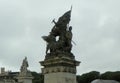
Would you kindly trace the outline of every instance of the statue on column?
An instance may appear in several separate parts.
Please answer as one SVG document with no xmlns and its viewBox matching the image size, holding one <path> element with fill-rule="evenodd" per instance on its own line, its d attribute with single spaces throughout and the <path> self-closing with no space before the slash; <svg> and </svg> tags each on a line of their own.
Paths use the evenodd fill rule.
<svg viewBox="0 0 120 83">
<path fill-rule="evenodd" d="M 27 68 L 29 65 L 28 64 L 27 57 L 24 58 L 26 59 L 23 59 L 22 65 L 20 71 L 25 73 L 26 72 L 28 71 Z"/>
<path fill-rule="evenodd" d="M 17 77 L 16 77 L 18 81 L 18 83 L 32 83 L 33 76 L 32 75 L 30 71 L 30 70 L 27 69 L 29 65 L 28 64 L 27 58 L 26 56 L 23 60 L 20 70 L 20 71 Z"/>
<path fill-rule="evenodd" d="M 24 76 L 22 77 L 27 76 L 32 76 L 31 73 L 27 68 L 29 67 L 27 59 L 27 58 L 26 56 L 23 60 L 20 70 L 19 76 Z"/>
</svg>

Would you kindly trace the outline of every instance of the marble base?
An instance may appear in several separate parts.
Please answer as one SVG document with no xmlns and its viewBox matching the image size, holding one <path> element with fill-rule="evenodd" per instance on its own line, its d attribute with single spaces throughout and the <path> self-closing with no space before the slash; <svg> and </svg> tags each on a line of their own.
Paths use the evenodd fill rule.
<svg viewBox="0 0 120 83">
<path fill-rule="evenodd" d="M 71 73 L 59 72 L 58 73 L 54 73 L 44 74 L 44 83 L 76 83 L 76 75 Z"/>
<path fill-rule="evenodd" d="M 61 54 L 53 55 L 47 55 L 44 61 L 40 61 L 40 64 L 45 67 L 42 68 L 42 72 L 44 75 L 44 83 L 76 83 L 76 71 L 77 73 L 76 68 L 76 66 L 79 66 L 80 62 L 75 60 L 74 56 L 72 55 L 60 53 Z"/>
<path fill-rule="evenodd" d="M 18 77 L 17 80 L 18 78 L 18 82 L 23 83 L 32 83 L 32 81 L 33 77 Z"/>
</svg>

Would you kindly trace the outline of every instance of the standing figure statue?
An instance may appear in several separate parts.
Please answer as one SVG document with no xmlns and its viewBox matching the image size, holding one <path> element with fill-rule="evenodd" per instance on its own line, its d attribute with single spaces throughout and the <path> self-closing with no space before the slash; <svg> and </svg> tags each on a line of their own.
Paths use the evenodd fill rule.
<svg viewBox="0 0 120 83">
<path fill-rule="evenodd" d="M 72 42 L 71 44 L 73 34 L 72 33 L 72 26 L 70 26 L 68 31 L 66 31 L 66 36 L 65 34 L 66 40 L 66 50 L 67 52 L 71 52 L 72 46 Z"/>
<path fill-rule="evenodd" d="M 28 63 L 27 58 L 26 56 L 22 63 L 21 69 L 20 70 L 22 74 L 24 74 L 28 72 L 27 67 L 29 66 Z"/>
<path fill-rule="evenodd" d="M 31 77 L 32 75 L 30 71 L 30 70 L 27 69 L 29 65 L 28 64 L 27 58 L 26 56 L 23 60 L 20 70 L 20 72 L 18 76 L 19 77 Z"/>
</svg>

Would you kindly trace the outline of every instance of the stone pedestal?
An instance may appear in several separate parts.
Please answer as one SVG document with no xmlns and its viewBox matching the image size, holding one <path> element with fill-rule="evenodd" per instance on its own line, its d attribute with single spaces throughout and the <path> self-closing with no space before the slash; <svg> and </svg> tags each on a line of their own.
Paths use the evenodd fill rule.
<svg viewBox="0 0 120 83">
<path fill-rule="evenodd" d="M 44 82 L 47 83 L 76 83 L 76 75 L 71 73 L 63 72 L 55 72 L 57 73 L 53 73 L 45 74 L 45 78 Z"/>
<path fill-rule="evenodd" d="M 32 83 L 33 76 L 32 75 L 30 71 L 26 71 L 28 72 L 20 72 L 17 78 L 18 79 L 18 83 Z"/>
<path fill-rule="evenodd" d="M 73 55 L 71 54 L 59 54 L 57 55 L 46 55 L 46 56 L 45 60 L 40 62 L 41 65 L 45 67 L 43 69 L 42 67 L 42 72 L 44 75 L 44 83 L 76 83 L 76 66 L 78 66 L 80 62 L 75 60 Z"/>
<path fill-rule="evenodd" d="M 26 71 L 28 72 L 20 72 L 17 78 L 18 79 L 18 83 L 32 83 L 33 76 L 32 75 L 30 71 Z"/>
<path fill-rule="evenodd" d="M 18 77 L 17 80 L 18 78 L 18 83 L 32 83 L 32 81 L 33 77 Z"/>
</svg>

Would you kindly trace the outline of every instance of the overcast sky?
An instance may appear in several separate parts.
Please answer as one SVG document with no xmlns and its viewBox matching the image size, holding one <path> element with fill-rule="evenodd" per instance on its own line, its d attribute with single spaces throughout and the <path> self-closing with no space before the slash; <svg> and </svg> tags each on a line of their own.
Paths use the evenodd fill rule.
<svg viewBox="0 0 120 83">
<path fill-rule="evenodd" d="M 46 34 L 47 36 L 54 25 L 50 22 L 55 18 L 56 20 L 67 11 L 69 10 L 71 5 L 73 6 L 73 7 L 70 25 L 73 27 L 72 33 L 73 31 L 73 40 L 76 44 L 77 45 L 73 45 L 73 47 L 72 51 L 76 58 L 76 60 L 81 61 L 81 65 L 77 67 L 77 74 L 82 74 L 93 70 L 102 72 L 109 71 L 120 71 L 120 0 L 0 0 L 0 67 L 4 67 L 7 69 L 5 70 L 19 71 L 20 67 L 25 56 L 27 56 L 29 64 L 29 68 L 32 72 L 33 71 L 41 72 L 40 68 L 42 68 L 42 66 L 40 66 L 39 61 L 43 61 L 45 57 L 46 44 L 45 41 L 40 37 Z"/>
</svg>

